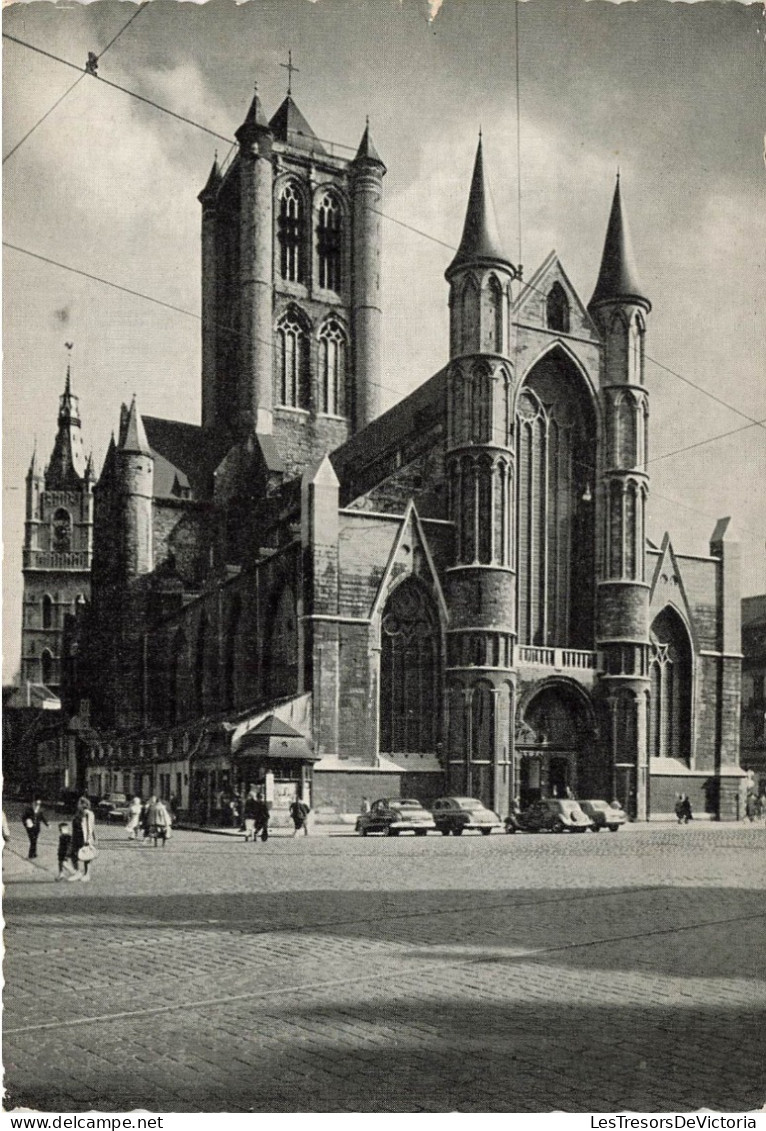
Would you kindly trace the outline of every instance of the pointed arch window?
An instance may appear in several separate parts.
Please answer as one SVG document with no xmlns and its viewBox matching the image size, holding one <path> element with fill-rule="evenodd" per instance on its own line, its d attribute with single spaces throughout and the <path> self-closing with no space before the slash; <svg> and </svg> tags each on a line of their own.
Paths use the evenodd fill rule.
<svg viewBox="0 0 766 1131">
<path fill-rule="evenodd" d="M 337 320 L 333 319 L 324 324 L 319 333 L 319 365 L 322 411 L 330 415 L 347 415 L 346 383 L 347 349 L 347 339 L 344 329 Z"/>
<path fill-rule="evenodd" d="M 226 631 L 223 680 L 223 695 L 225 705 L 230 708 L 234 706 L 236 699 L 236 665 L 237 645 L 241 613 L 241 601 L 238 594 L 233 597 L 226 621 Z"/>
<path fill-rule="evenodd" d="M 424 586 L 414 578 L 407 578 L 393 590 L 384 608 L 381 624 L 380 722 L 380 750 L 386 752 L 435 752 L 439 736 L 441 664 L 440 627 L 434 603 Z"/>
<path fill-rule="evenodd" d="M 58 508 L 55 512 L 53 518 L 53 550 L 56 552 L 69 552 L 72 547 L 72 518 L 69 512 L 64 508 Z"/>
<path fill-rule="evenodd" d="M 673 757 L 689 763 L 691 751 L 692 659 L 691 645 L 686 627 L 678 614 L 667 606 L 654 620 L 651 627 L 652 646 L 650 668 L 650 752 L 652 757 Z"/>
<path fill-rule="evenodd" d="M 294 311 L 290 311 L 281 318 L 277 328 L 277 394 L 279 403 L 286 407 L 309 409 L 309 342 L 307 330 Z"/>
<path fill-rule="evenodd" d="M 469 276 L 464 285 L 460 301 L 460 349 L 463 354 L 478 351 L 479 289 L 474 277 Z"/>
<path fill-rule="evenodd" d="M 50 629 L 55 627 L 54 620 L 54 602 L 50 595 L 45 594 L 42 599 L 42 629 Z"/>
<path fill-rule="evenodd" d="M 325 193 L 320 199 L 317 211 L 317 226 L 316 230 L 318 281 L 319 287 L 339 293 L 341 289 L 342 214 L 338 199 L 331 193 Z"/>
<path fill-rule="evenodd" d="M 304 243 L 304 203 L 297 185 L 293 182 L 287 182 L 280 193 L 278 219 L 278 236 L 280 259 L 280 275 L 286 281 L 300 283 L 305 282 Z"/>
<path fill-rule="evenodd" d="M 205 688 L 205 671 L 208 628 L 207 617 L 203 615 L 200 620 L 197 635 L 195 661 L 195 706 L 200 714 L 204 714 Z"/>
<path fill-rule="evenodd" d="M 570 333 L 570 308 L 566 294 L 560 283 L 555 281 L 548 294 L 546 302 L 546 324 L 549 329 L 564 333 Z"/>
<path fill-rule="evenodd" d="M 496 277 L 491 275 L 487 284 L 485 295 L 485 305 L 484 316 L 485 320 L 484 337 L 484 347 L 490 352 L 503 353 L 503 291 L 500 283 Z"/>
<path fill-rule="evenodd" d="M 272 607 L 272 614 L 268 632 L 268 693 L 273 697 L 282 697 L 295 694 L 298 688 L 299 674 L 299 646 L 296 599 L 291 585 L 285 584 Z"/>
<path fill-rule="evenodd" d="M 45 648 L 41 654 L 41 673 L 42 683 L 47 686 L 56 682 L 55 675 L 55 667 L 53 655 L 50 650 Z"/>
</svg>

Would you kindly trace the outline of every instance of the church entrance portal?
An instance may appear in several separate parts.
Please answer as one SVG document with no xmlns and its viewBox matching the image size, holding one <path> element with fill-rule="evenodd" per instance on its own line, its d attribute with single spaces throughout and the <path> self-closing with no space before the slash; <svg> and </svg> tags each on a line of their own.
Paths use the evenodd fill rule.
<svg viewBox="0 0 766 1131">
<path fill-rule="evenodd" d="M 541 798 L 564 798 L 570 796 L 587 796 L 592 789 L 593 771 L 596 754 L 594 714 L 584 693 L 562 682 L 542 687 L 525 705 L 522 700 L 516 734 L 516 768 L 517 796 L 522 808 Z"/>
</svg>

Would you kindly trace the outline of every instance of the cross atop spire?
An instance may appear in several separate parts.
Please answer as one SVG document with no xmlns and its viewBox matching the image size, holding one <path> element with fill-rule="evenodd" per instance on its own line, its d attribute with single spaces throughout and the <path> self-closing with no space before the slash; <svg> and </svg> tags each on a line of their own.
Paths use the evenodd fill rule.
<svg viewBox="0 0 766 1131">
<path fill-rule="evenodd" d="M 280 66 L 288 71 L 288 82 L 287 95 L 291 97 L 292 91 L 292 77 L 293 73 L 299 73 L 299 69 L 292 64 L 292 55 L 291 50 L 288 50 L 288 64 L 279 63 Z"/>
</svg>

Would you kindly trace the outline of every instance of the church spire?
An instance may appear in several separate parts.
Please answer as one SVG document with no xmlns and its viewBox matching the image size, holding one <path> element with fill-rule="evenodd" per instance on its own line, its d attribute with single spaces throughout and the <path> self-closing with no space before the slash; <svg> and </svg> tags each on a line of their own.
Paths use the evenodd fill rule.
<svg viewBox="0 0 766 1131">
<path fill-rule="evenodd" d="M 627 221 L 621 197 L 620 176 L 618 172 L 599 274 L 595 289 L 588 308 L 607 302 L 628 302 L 640 304 L 649 310 L 651 305 L 638 278 Z"/>
<path fill-rule="evenodd" d="M 270 132 L 270 127 L 263 110 L 256 84 L 254 95 L 247 114 L 243 123 L 235 132 L 235 136 L 242 146 L 252 141 L 261 134 Z"/>
<path fill-rule="evenodd" d="M 51 490 L 63 490 L 79 487 L 85 475 L 86 462 L 81 431 L 81 424 L 78 398 L 71 392 L 71 365 L 67 364 L 64 393 L 59 397 L 58 429 L 53 451 L 46 473 L 46 489 Z"/>
<path fill-rule="evenodd" d="M 455 270 L 461 267 L 482 263 L 500 263 L 510 266 L 510 260 L 502 249 L 484 168 L 482 140 L 480 135 L 477 149 L 464 226 L 460 246 L 447 272 L 448 279 Z"/>
<path fill-rule="evenodd" d="M 135 394 L 124 420 L 123 433 L 120 439 L 119 449 L 124 452 L 145 455 L 152 455 L 141 416 L 138 411 Z"/>
</svg>

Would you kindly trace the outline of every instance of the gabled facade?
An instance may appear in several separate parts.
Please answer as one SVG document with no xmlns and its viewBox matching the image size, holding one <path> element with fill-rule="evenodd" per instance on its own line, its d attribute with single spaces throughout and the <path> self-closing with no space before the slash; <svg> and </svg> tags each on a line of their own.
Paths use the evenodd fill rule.
<svg viewBox="0 0 766 1131">
<path fill-rule="evenodd" d="M 638 819 L 671 814 L 675 792 L 687 792 L 698 815 L 735 816 L 741 774 L 737 764 L 739 676 L 737 548 L 726 520 L 719 524 L 706 559 L 650 546 L 645 531 L 649 414 L 643 351 L 652 306 L 636 274 L 618 182 L 594 295 L 585 306 L 554 253 L 525 284 L 506 253 L 493 214 L 480 142 L 458 251 L 446 271 L 450 312 L 448 364 L 390 410 L 380 415 L 380 207 L 384 169 L 367 127 L 354 161 L 338 158 L 318 139 L 290 95 L 269 122 L 256 95 L 237 135 L 240 147 L 227 169 L 214 165 L 200 199 L 202 205 L 203 417 L 200 428 L 140 415 L 137 404 L 126 409 L 97 487 L 92 607 L 76 627 L 73 699 L 94 729 L 89 789 L 164 790 L 197 819 L 208 819 L 227 792 L 242 792 L 257 778 L 279 810 L 300 792 L 324 813 L 356 811 L 362 796 L 470 794 L 501 812 L 540 796 L 618 797 Z M 263 729 L 303 735 L 312 753 L 300 765 L 245 739 Z"/>
</svg>

